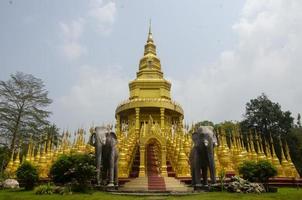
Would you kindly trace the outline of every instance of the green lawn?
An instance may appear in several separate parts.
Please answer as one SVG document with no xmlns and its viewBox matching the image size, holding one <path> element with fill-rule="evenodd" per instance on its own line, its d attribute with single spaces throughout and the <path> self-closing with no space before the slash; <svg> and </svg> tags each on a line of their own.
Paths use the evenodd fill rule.
<svg viewBox="0 0 302 200">
<path fill-rule="evenodd" d="M 211 192 L 205 193 L 195 194 L 184 196 L 135 196 L 121 195 L 117 195 L 101 192 L 95 192 L 92 194 L 85 194 L 59 195 L 55 194 L 51 195 L 36 195 L 32 192 L 3 190 L 0 191 L 0 200 L 36 200 L 40 199 L 45 200 L 115 200 L 119 199 L 124 200 L 136 200 L 145 199 L 154 200 L 171 199 L 179 200 L 177 199 L 191 200 L 195 199 L 206 200 L 229 200 L 233 199 L 248 200 L 252 200 L 256 199 L 258 200 L 262 199 L 267 200 L 302 200 L 302 189 L 286 188 L 279 188 L 278 193 L 269 193 L 257 195 L 258 194 L 239 194 L 223 192 Z"/>
</svg>

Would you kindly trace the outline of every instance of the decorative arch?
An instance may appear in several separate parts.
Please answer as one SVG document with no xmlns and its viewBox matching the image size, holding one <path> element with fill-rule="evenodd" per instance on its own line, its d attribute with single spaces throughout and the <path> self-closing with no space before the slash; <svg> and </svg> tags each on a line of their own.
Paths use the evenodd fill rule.
<svg viewBox="0 0 302 200">
<path fill-rule="evenodd" d="M 161 171 L 160 175 L 163 176 L 167 176 L 166 156 L 166 141 L 164 137 L 160 135 L 156 134 L 149 134 L 142 137 L 140 139 L 140 149 L 140 170 L 139 175 L 140 177 L 144 177 L 146 175 L 146 171 L 147 169 L 145 165 L 146 163 L 146 151 L 149 144 L 153 141 L 159 145 L 158 147 L 160 151 L 160 161 L 161 165 L 160 167 Z"/>
<path fill-rule="evenodd" d="M 154 140 L 158 141 L 159 144 L 163 147 L 164 147 L 166 146 L 166 142 L 165 138 L 159 135 L 151 135 L 151 134 L 144 137 L 141 137 L 140 141 L 140 145 L 147 145 L 147 144 L 150 140 Z"/>
</svg>

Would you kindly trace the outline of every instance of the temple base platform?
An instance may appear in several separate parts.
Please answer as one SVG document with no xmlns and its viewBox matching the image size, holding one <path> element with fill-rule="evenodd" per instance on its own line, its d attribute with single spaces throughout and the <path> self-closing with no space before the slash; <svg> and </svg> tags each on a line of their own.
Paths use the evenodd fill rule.
<svg viewBox="0 0 302 200">
<path fill-rule="evenodd" d="M 119 191 L 124 192 L 174 192 L 185 193 L 192 192 L 194 188 L 191 188 L 186 185 L 177 179 L 170 177 L 153 176 L 149 176 L 147 177 L 140 177 L 132 179 L 127 182 L 123 185 L 120 186 Z"/>
</svg>

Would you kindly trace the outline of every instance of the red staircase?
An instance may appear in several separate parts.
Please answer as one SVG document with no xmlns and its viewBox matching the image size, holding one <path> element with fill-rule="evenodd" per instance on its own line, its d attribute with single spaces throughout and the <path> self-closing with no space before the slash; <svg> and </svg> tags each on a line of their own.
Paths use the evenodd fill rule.
<svg viewBox="0 0 302 200">
<path fill-rule="evenodd" d="M 167 169 L 168 177 L 174 177 L 175 178 L 176 177 L 176 173 L 174 172 L 171 164 L 170 161 L 167 160 L 166 165 L 167 165 Z"/>
<path fill-rule="evenodd" d="M 139 173 L 140 155 L 139 149 L 137 149 L 135 153 L 131 170 L 129 178 L 123 179 L 118 179 L 120 184 L 122 180 L 124 185 L 118 190 L 129 192 L 169 192 L 173 191 L 174 192 L 190 192 L 193 188 L 189 188 L 179 181 L 180 180 L 175 179 L 175 173 L 169 161 L 167 161 L 167 167 L 168 177 L 161 177 L 160 173 L 160 169 L 159 156 L 161 155 L 157 155 L 157 150 L 155 145 L 151 143 L 147 146 L 146 151 L 146 176 L 142 177 L 138 177 Z"/>
<path fill-rule="evenodd" d="M 158 159 L 156 154 L 155 153 L 155 148 L 153 144 L 149 144 L 148 148 L 147 149 L 147 166 L 148 184 L 148 190 L 165 191 L 166 191 L 166 188 L 164 178 L 160 176 L 159 168 L 158 163 Z"/>
</svg>

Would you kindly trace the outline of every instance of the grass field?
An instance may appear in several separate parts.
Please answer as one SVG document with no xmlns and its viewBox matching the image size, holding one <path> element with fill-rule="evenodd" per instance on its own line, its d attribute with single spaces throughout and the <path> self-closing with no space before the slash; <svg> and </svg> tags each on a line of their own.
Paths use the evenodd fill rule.
<svg viewBox="0 0 302 200">
<path fill-rule="evenodd" d="M 37 195 L 32 191 L 25 191 L 17 190 L 19 191 L 5 190 L 0 190 L 0 200 L 36 200 L 40 199 L 45 200 L 119 200 L 117 199 L 126 200 L 138 200 L 142 199 L 151 200 L 173 200 L 171 199 L 180 200 L 191 200 L 195 199 L 206 200 L 231 200 L 235 199 L 246 200 L 292 200 L 302 200 L 302 189 L 286 188 L 279 188 L 278 193 L 267 193 L 258 195 L 256 194 L 239 194 L 223 192 L 211 192 L 195 194 L 183 196 L 139 196 L 117 195 L 108 193 L 100 192 L 95 192 L 91 194 L 85 194 L 59 195 L 55 194 L 51 195 Z"/>
</svg>

